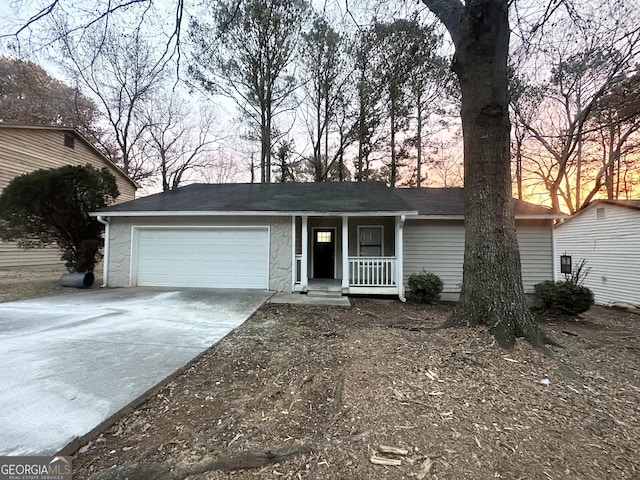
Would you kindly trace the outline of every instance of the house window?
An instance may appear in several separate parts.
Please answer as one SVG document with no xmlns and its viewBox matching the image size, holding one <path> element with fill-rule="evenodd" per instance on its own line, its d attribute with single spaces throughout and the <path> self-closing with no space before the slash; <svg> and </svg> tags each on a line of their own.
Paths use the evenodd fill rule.
<svg viewBox="0 0 640 480">
<path fill-rule="evenodd" d="M 65 132 L 64 139 L 64 146 L 70 148 L 74 149 L 75 145 L 75 138 L 72 134 L 66 133 Z"/>
<path fill-rule="evenodd" d="M 605 217 L 605 208 L 603 207 L 599 207 L 601 208 L 597 208 L 596 213 L 596 217 L 598 220 L 606 218 Z"/>
<path fill-rule="evenodd" d="M 571 274 L 572 272 L 572 257 L 569 255 L 561 255 L 560 260 L 561 273 L 566 274 Z"/>
<path fill-rule="evenodd" d="M 319 243 L 331 243 L 332 241 L 332 233 L 334 232 L 328 231 L 319 231 L 317 232 L 316 233 L 316 242 Z"/>
<path fill-rule="evenodd" d="M 383 256 L 383 226 L 358 226 L 358 256 Z"/>
</svg>

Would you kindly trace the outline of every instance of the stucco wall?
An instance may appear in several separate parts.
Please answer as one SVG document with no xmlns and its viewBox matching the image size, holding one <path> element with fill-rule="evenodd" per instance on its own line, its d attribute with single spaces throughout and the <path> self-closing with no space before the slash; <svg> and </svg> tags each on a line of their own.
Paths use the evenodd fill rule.
<svg viewBox="0 0 640 480">
<path fill-rule="evenodd" d="M 269 273 L 269 290 L 289 292 L 292 290 L 292 236 L 291 217 L 271 217 L 270 224 L 270 250 Z"/>
<path fill-rule="evenodd" d="M 109 228 L 109 241 L 107 286 L 112 287 L 128 287 L 130 283 L 131 226 L 132 222 L 123 219 L 115 218 L 111 220 Z"/>
</svg>

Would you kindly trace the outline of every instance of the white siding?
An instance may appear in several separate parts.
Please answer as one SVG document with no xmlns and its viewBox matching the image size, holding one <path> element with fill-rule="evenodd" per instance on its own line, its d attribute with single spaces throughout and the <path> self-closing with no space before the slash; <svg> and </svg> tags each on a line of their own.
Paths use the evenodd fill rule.
<svg viewBox="0 0 640 480">
<path fill-rule="evenodd" d="M 462 282 L 464 251 L 464 226 L 462 222 L 443 222 L 424 220 L 407 220 L 404 229 L 403 252 L 404 256 L 403 267 L 406 286 L 408 276 L 415 273 L 421 273 L 423 269 L 439 276 L 444 284 L 443 293 L 460 293 Z"/>
<path fill-rule="evenodd" d="M 552 229 L 550 222 L 546 225 L 538 223 L 528 224 L 524 222 L 517 222 L 516 227 L 517 236 L 520 252 L 522 271 L 523 288 L 526 293 L 533 293 L 535 284 L 548 280 L 553 280 L 553 252 Z"/>
<path fill-rule="evenodd" d="M 444 283 L 443 292 L 443 299 L 456 299 L 450 295 L 460 293 L 462 282 L 464 254 L 464 226 L 462 221 L 452 221 L 448 222 L 424 220 L 407 220 L 404 229 L 404 270 L 405 286 L 409 275 L 420 272 L 424 269 L 439 276 Z M 553 278 L 552 263 L 552 239 L 550 222 L 531 222 L 519 221 L 517 225 L 517 233 L 521 256 L 524 289 L 526 293 L 533 293 L 533 287 L 536 283 Z"/>
<path fill-rule="evenodd" d="M 606 305 L 616 302 L 640 303 L 640 211 L 628 208 L 607 204 L 599 204 L 578 214 L 570 220 L 558 226 L 555 231 L 557 272 L 559 272 L 560 255 L 565 253 L 572 256 L 572 266 L 577 265 L 583 257 L 591 269 L 585 280 L 585 285 L 593 291 L 597 304 Z M 604 208 L 604 218 L 598 219 L 596 215 L 599 208 Z"/>
</svg>

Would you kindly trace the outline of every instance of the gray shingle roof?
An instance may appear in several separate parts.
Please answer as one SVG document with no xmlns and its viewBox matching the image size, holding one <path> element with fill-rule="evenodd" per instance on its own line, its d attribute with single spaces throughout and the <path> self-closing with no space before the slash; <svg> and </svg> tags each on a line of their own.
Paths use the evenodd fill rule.
<svg viewBox="0 0 640 480">
<path fill-rule="evenodd" d="M 329 182 L 327 183 L 282 183 L 260 184 L 194 184 L 105 208 L 101 212 L 107 213 L 111 212 L 188 211 L 249 212 L 345 212 L 349 213 L 366 212 L 409 212 L 415 210 L 383 183 L 379 182 Z"/>
<path fill-rule="evenodd" d="M 397 193 L 410 205 L 419 211 L 419 215 L 432 216 L 464 216 L 464 188 L 403 188 L 397 189 Z M 516 215 L 524 216 L 531 215 L 553 215 L 554 211 L 550 208 L 515 199 L 513 199 L 515 212 Z"/>
<path fill-rule="evenodd" d="M 380 182 L 329 182 L 325 183 L 220 184 L 192 184 L 175 190 L 152 195 L 105 208 L 99 213 L 156 212 L 325 212 L 363 213 L 367 212 L 412 213 L 417 211 L 419 215 L 440 216 L 464 216 L 464 194 L 462 188 L 404 188 L 392 189 Z M 514 199 L 516 215 L 553 215 L 553 211 L 549 208 Z"/>
</svg>

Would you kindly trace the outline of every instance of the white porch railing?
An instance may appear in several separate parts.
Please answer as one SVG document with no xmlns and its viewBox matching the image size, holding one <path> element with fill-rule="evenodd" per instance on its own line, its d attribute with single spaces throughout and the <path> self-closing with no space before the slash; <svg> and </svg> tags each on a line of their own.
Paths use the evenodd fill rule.
<svg viewBox="0 0 640 480">
<path fill-rule="evenodd" d="M 295 277 L 295 283 L 297 284 L 301 283 L 301 273 L 302 259 L 302 255 L 300 254 L 296 254 L 295 257 L 295 269 L 294 273 Z"/>
<path fill-rule="evenodd" d="M 397 261 L 397 257 L 349 257 L 349 285 L 354 287 L 358 286 L 387 287 L 396 286 Z"/>
</svg>

